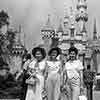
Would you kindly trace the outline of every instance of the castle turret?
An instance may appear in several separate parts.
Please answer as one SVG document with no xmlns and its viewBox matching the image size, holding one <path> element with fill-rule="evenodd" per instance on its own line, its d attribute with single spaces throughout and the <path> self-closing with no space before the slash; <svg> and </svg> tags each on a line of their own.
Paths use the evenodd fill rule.
<svg viewBox="0 0 100 100">
<path fill-rule="evenodd" d="M 73 40 L 75 39 L 75 19 L 74 12 L 72 7 L 70 7 L 70 39 Z M 72 41 L 71 44 L 73 44 Z"/>
<path fill-rule="evenodd" d="M 20 39 L 21 37 L 20 36 L 21 30 L 20 32 L 21 28 L 20 30 L 21 27 L 19 27 L 19 31 L 14 31 L 16 34 L 15 41 L 12 48 L 12 55 L 11 66 L 10 64 L 11 68 L 11 72 L 14 73 L 17 71 L 20 71 L 22 68 L 22 58 L 26 50 L 24 46 L 22 44 Z"/>
<path fill-rule="evenodd" d="M 82 31 L 84 21 L 86 23 L 88 20 L 87 7 L 87 5 L 86 0 L 78 0 L 77 9 L 78 13 L 76 15 L 76 20 L 78 23 L 79 31 L 78 29 L 79 32 Z"/>
<path fill-rule="evenodd" d="M 69 22 L 70 24 L 69 19 L 68 9 L 65 4 L 64 13 L 64 34 L 69 35 Z"/>
<path fill-rule="evenodd" d="M 83 27 L 81 33 L 83 37 L 82 36 L 82 41 L 86 43 L 87 39 L 87 31 L 85 26 L 85 22 L 83 25 Z"/>
<path fill-rule="evenodd" d="M 63 25 L 62 24 L 62 19 L 60 19 L 60 22 L 56 33 L 60 43 L 62 40 L 62 36 L 64 33 Z"/>
<path fill-rule="evenodd" d="M 47 50 L 47 52 L 50 47 L 52 43 L 52 38 L 53 38 L 55 34 L 55 30 L 51 24 L 50 17 L 50 15 L 48 15 L 48 19 L 45 25 L 41 30 L 42 38 L 44 44 Z"/>
<path fill-rule="evenodd" d="M 93 33 L 93 40 L 97 40 L 97 34 L 96 23 L 96 19 L 94 19 L 94 26 L 93 30 L 94 28 Z"/>
</svg>

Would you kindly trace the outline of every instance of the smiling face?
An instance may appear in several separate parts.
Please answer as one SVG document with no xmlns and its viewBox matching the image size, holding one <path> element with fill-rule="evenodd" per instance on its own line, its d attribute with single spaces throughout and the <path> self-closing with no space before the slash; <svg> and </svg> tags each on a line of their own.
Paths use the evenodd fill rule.
<svg viewBox="0 0 100 100">
<path fill-rule="evenodd" d="M 39 61 L 41 61 L 43 57 L 43 56 L 41 52 L 42 51 L 37 50 L 39 51 L 36 51 L 35 56 L 35 58 Z"/>
<path fill-rule="evenodd" d="M 71 51 L 69 55 L 71 61 L 72 59 L 72 61 L 75 60 L 77 55 L 76 55 L 75 51 Z"/>
<path fill-rule="evenodd" d="M 56 50 L 53 50 L 50 55 L 51 59 L 56 59 L 56 58 L 58 54 Z"/>
</svg>

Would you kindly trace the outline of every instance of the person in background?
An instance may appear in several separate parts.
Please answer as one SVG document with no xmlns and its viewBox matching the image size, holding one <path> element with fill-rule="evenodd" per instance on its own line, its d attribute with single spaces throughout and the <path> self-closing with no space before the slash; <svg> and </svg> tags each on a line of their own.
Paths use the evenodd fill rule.
<svg viewBox="0 0 100 100">
<path fill-rule="evenodd" d="M 95 73 L 91 70 L 91 65 L 89 65 L 91 64 L 87 65 L 87 70 L 85 70 L 83 75 L 84 81 L 84 83 L 87 89 L 87 96 L 88 100 L 93 100 L 93 85 Z"/>
<path fill-rule="evenodd" d="M 71 89 L 71 100 L 78 100 L 78 98 L 80 94 L 80 88 L 83 89 L 83 66 L 81 61 L 77 59 L 78 52 L 77 47 L 76 49 L 73 45 L 73 47 L 70 47 L 68 51 L 69 51 L 69 61 L 65 63 L 65 67 L 64 72 L 67 73 L 68 79 L 70 83 Z"/>
<path fill-rule="evenodd" d="M 21 84 L 22 88 L 22 91 L 21 98 L 19 99 L 24 100 L 25 100 L 27 89 L 26 79 L 30 76 L 26 73 L 28 72 L 29 65 L 31 62 L 31 54 L 28 53 L 27 55 L 26 53 L 25 62 L 23 65 L 23 68 L 19 74 L 18 73 L 16 79 L 20 79 L 18 78 L 22 77 L 22 86 Z"/>
<path fill-rule="evenodd" d="M 46 52 L 45 52 L 44 48 L 39 47 L 35 47 L 34 49 L 33 47 L 32 54 L 35 59 L 33 59 L 33 61 L 29 64 L 29 68 L 28 71 L 29 77 L 26 82 L 28 85 L 28 87 L 25 100 L 42 100 L 42 98 L 43 94 L 42 96 L 44 85 L 44 74 L 46 65 L 45 60 L 44 60 L 46 56 Z"/>
<path fill-rule="evenodd" d="M 61 72 L 62 68 L 61 70 L 62 66 L 61 61 L 57 60 L 57 56 L 61 54 L 61 50 L 57 47 L 50 49 L 50 52 L 49 50 L 48 54 L 50 58 L 46 61 L 47 63 L 47 74 L 48 74 L 46 83 L 46 87 L 48 96 L 48 100 L 58 100 L 60 95 L 60 76 Z"/>
<path fill-rule="evenodd" d="M 31 61 L 31 54 L 26 54 L 24 61 L 24 63 L 22 67 L 23 67 L 21 71 L 17 73 L 19 74 L 16 75 L 16 80 L 18 80 L 20 78 L 21 74 L 26 74 L 30 63 Z"/>
<path fill-rule="evenodd" d="M 1 57 L 0 60 L 0 99 L 4 99 L 18 97 L 18 96 L 20 93 L 20 92 L 17 87 L 18 87 L 18 85 L 15 80 L 14 76 L 10 73 L 10 68 L 6 62 L 5 63 Z"/>
</svg>

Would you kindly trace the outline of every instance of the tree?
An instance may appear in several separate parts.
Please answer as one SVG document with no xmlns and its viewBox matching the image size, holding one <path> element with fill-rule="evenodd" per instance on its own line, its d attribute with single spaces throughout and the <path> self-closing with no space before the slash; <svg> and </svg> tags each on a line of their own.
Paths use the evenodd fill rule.
<svg viewBox="0 0 100 100">
<path fill-rule="evenodd" d="M 0 56 L 4 58 L 3 59 L 7 61 L 8 60 L 10 60 L 10 56 L 12 48 L 14 42 L 15 36 L 15 32 L 11 30 L 9 30 L 5 33 L 7 34 L 4 34 L 0 33 Z M 4 11 L 2 10 L 0 13 L 0 27 L 1 29 L 3 25 L 9 25 L 9 18 L 8 14 Z"/>
<path fill-rule="evenodd" d="M 7 13 L 3 10 L 0 12 L 0 28 L 4 25 L 9 25 L 9 17 Z"/>
</svg>

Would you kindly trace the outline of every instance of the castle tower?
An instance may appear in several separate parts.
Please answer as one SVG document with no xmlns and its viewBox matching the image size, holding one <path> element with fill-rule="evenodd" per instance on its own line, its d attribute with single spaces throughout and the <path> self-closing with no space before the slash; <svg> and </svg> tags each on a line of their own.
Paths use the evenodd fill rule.
<svg viewBox="0 0 100 100">
<path fill-rule="evenodd" d="M 85 23 L 83 23 L 83 27 L 81 32 L 83 37 L 82 38 L 83 43 L 84 42 L 85 45 L 87 41 L 87 32 L 86 28 Z"/>
<path fill-rule="evenodd" d="M 98 57 L 98 53 L 100 53 L 100 41 L 97 37 L 97 33 L 96 24 L 96 19 L 94 19 L 93 32 L 93 39 L 91 40 L 90 41 L 88 44 L 90 48 L 92 51 L 92 56 L 93 66 L 93 70 L 96 72 L 98 72 L 98 59 L 97 61 Z"/>
<path fill-rule="evenodd" d="M 61 43 L 63 34 L 64 34 L 64 31 L 62 23 L 62 19 L 60 19 L 60 22 L 57 30 L 56 33 L 59 40 L 59 45 Z"/>
<path fill-rule="evenodd" d="M 94 19 L 93 33 L 93 45 L 92 43 L 93 49 L 93 63 L 94 69 L 97 73 L 98 71 L 98 65 L 97 58 L 97 54 L 100 49 L 100 43 L 99 45 L 100 41 L 98 41 L 97 36 L 96 22 L 96 19 Z M 95 49 L 95 47 L 96 47 L 96 48 Z"/>
<path fill-rule="evenodd" d="M 21 27 L 19 25 L 19 30 L 14 32 L 16 32 L 16 34 L 15 43 L 13 44 L 12 53 L 11 67 L 11 72 L 14 73 L 17 71 L 20 71 L 22 68 L 22 57 L 24 54 L 26 50 L 24 46 L 22 44 L 20 39 L 21 39 L 20 35 L 21 31 Z"/>
<path fill-rule="evenodd" d="M 94 25 L 93 36 L 93 40 L 97 40 L 97 34 L 96 23 L 96 19 L 94 19 Z"/>
<path fill-rule="evenodd" d="M 74 41 L 72 40 L 75 40 L 75 19 L 74 12 L 72 7 L 70 7 L 70 40 Z M 70 41 L 72 45 L 74 43 L 71 42 L 71 41 Z"/>
<path fill-rule="evenodd" d="M 47 51 L 48 51 L 51 46 L 52 42 L 52 38 L 54 37 L 55 33 L 55 31 L 51 24 L 50 15 L 48 15 L 48 19 L 45 25 L 41 30 L 41 32 L 43 43 Z"/>
<path fill-rule="evenodd" d="M 86 0 L 78 0 L 77 8 L 77 12 L 78 12 L 76 15 L 76 20 L 78 24 L 79 29 L 78 27 L 78 32 L 79 34 L 82 30 L 83 26 L 83 24 L 87 22 L 88 20 L 87 8 L 87 4 Z"/>
<path fill-rule="evenodd" d="M 64 13 L 64 34 L 67 34 L 64 36 L 68 36 L 69 34 L 69 18 L 68 9 L 65 4 Z"/>
</svg>

